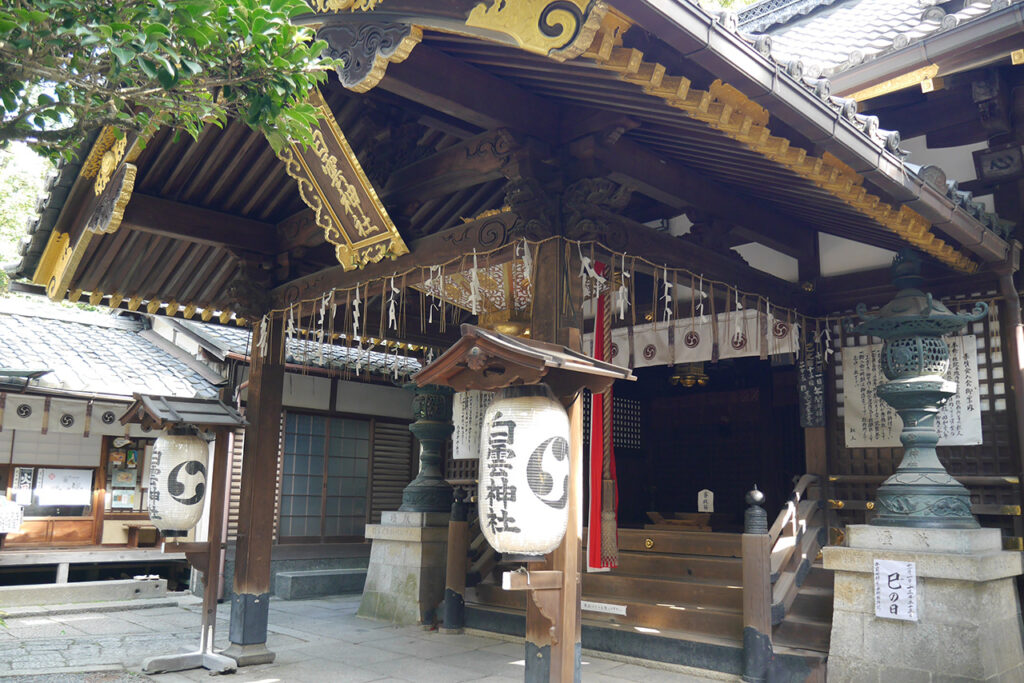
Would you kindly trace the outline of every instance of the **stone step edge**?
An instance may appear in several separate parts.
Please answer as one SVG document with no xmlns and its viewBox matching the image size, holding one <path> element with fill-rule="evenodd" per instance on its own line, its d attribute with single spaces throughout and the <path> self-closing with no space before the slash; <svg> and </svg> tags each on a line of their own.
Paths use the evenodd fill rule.
<svg viewBox="0 0 1024 683">
<path fill-rule="evenodd" d="M 83 603 L 71 603 L 52 605 L 0 608 L 0 618 L 7 619 L 46 616 L 52 616 L 96 612 L 130 611 L 166 607 L 179 607 L 193 603 L 184 596 L 179 597 L 144 598 L 120 601 L 107 601 Z"/>
</svg>

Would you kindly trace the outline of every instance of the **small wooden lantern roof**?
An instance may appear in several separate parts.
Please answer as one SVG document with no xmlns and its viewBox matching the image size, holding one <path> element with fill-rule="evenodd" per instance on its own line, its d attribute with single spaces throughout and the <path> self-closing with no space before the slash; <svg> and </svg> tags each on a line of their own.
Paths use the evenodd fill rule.
<svg viewBox="0 0 1024 683">
<path fill-rule="evenodd" d="M 515 385 L 546 383 L 558 397 L 572 396 L 583 387 L 596 393 L 603 392 L 617 379 L 636 380 L 630 369 L 597 360 L 564 346 L 515 337 L 484 329 L 474 325 L 462 324 L 461 329 L 462 337 L 438 358 L 413 376 L 412 380 L 419 386 L 434 384 L 448 386 L 458 391 L 475 390 L 495 390 Z"/>
<path fill-rule="evenodd" d="M 132 404 L 120 419 L 121 424 L 135 423 L 160 430 L 170 427 L 183 426 L 193 426 L 205 431 L 228 427 L 244 426 L 247 421 L 235 410 L 217 399 L 199 398 L 179 398 L 154 395 L 144 395 L 136 393 Z"/>
</svg>

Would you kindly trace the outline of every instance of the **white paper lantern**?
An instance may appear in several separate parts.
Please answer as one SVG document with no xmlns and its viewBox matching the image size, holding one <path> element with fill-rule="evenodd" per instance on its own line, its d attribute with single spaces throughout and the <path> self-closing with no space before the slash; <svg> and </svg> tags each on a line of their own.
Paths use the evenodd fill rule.
<svg viewBox="0 0 1024 683">
<path fill-rule="evenodd" d="M 183 536 L 199 522 L 203 508 L 203 499 L 207 486 L 207 464 L 208 448 L 206 442 L 197 436 L 164 434 L 154 442 L 151 460 L 148 505 L 151 520 L 164 536 Z"/>
<path fill-rule="evenodd" d="M 485 413 L 481 438 L 478 500 L 481 527 L 488 542 L 499 552 L 512 555 L 541 556 L 555 549 L 565 535 L 568 517 L 569 449 L 569 421 L 566 412 L 545 384 L 507 388 L 498 393 Z"/>
<path fill-rule="evenodd" d="M 476 459 L 480 456 L 481 433 L 486 409 L 494 399 L 494 392 L 476 390 L 454 393 L 452 419 L 454 427 L 452 438 L 453 448 L 453 459 Z"/>
</svg>

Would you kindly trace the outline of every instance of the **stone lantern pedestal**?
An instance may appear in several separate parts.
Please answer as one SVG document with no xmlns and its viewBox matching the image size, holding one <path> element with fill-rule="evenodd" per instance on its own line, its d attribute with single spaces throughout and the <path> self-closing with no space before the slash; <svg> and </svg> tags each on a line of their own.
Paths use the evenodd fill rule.
<svg viewBox="0 0 1024 683">
<path fill-rule="evenodd" d="M 448 528 L 453 491 L 441 475 L 442 446 L 452 433 L 452 391 L 446 387 L 408 385 L 414 390 L 413 413 L 416 420 L 409 428 L 420 442 L 420 467 L 418 475 L 403 491 L 403 502 L 398 511 L 382 513 L 381 524 L 366 525 L 366 538 L 372 542 L 368 571 L 358 615 L 403 625 L 432 624 L 436 621 L 436 612 L 444 597 Z"/>
<path fill-rule="evenodd" d="M 835 572 L 833 625 L 828 663 L 829 683 L 859 683 L 864 681 L 923 682 L 951 681 L 1024 682 L 1024 653 L 1020 607 L 1014 578 L 1022 572 L 1022 553 L 1003 551 L 998 529 L 925 529 L 854 525 L 847 527 L 847 547 L 828 547 L 823 550 L 824 567 Z M 917 622 L 876 617 L 874 563 L 876 559 L 916 563 Z"/>
<path fill-rule="evenodd" d="M 979 303 L 971 314 L 956 314 L 918 288 L 921 283 L 919 262 L 913 253 L 901 252 L 894 261 L 893 273 L 898 295 L 875 315 L 868 315 L 863 305 L 857 307 L 862 321 L 853 331 L 882 338 L 882 370 L 889 381 L 877 387 L 877 395 L 896 410 L 904 423 L 900 436 L 905 452 L 898 469 L 877 490 L 879 514 L 867 525 L 849 525 L 846 546 L 823 549 L 824 567 L 835 572 L 833 624 L 828 665 L 829 683 L 872 681 L 929 682 L 952 681 L 1024 681 L 1024 644 L 1015 577 L 1022 573 L 1022 553 L 1003 551 L 1000 530 L 980 528 L 972 514 L 970 492 L 945 471 L 936 451 L 935 416 L 956 391 L 956 384 L 943 378 L 949 367 L 949 349 L 943 337 L 986 315 L 987 305 Z"/>
</svg>

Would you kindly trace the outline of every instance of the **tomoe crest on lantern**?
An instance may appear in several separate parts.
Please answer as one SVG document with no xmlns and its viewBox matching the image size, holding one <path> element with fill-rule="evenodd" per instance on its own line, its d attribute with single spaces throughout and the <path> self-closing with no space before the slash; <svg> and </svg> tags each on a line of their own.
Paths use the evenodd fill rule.
<svg viewBox="0 0 1024 683">
<path fill-rule="evenodd" d="M 498 392 L 484 416 L 480 447 L 479 510 L 482 530 L 489 543 L 500 553 L 537 556 L 551 552 L 562 541 L 568 522 L 569 422 L 567 413 L 545 384 L 511 387 Z"/>
<path fill-rule="evenodd" d="M 197 524 L 201 516 L 206 488 L 208 448 L 206 442 L 197 436 L 164 434 L 154 444 L 150 467 L 150 482 L 148 508 L 151 520 L 164 536 L 181 536 Z"/>
</svg>

